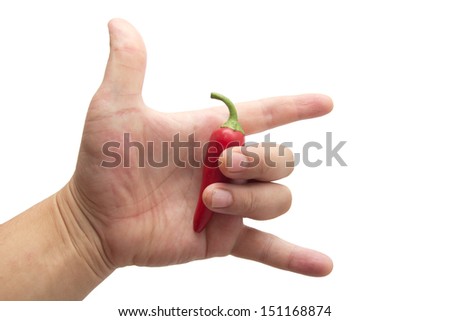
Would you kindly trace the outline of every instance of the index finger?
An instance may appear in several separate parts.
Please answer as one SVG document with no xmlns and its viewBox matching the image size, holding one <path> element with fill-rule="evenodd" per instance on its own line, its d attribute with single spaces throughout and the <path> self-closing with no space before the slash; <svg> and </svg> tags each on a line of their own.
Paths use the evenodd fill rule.
<svg viewBox="0 0 450 321">
<path fill-rule="evenodd" d="M 303 95 L 276 97 L 237 104 L 239 120 L 246 134 L 252 134 L 260 132 L 279 126 L 300 120 L 322 116 L 330 112 L 333 107 L 333 103 L 330 97 L 320 94 L 301 94 Z"/>
</svg>

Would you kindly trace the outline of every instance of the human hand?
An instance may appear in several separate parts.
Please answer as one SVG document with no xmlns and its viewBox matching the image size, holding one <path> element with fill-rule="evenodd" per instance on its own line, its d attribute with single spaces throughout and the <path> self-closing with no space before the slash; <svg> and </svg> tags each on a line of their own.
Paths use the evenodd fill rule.
<svg viewBox="0 0 450 321">
<path fill-rule="evenodd" d="M 141 95 L 146 65 L 146 51 L 141 37 L 133 27 L 123 20 L 115 19 L 109 23 L 111 50 L 103 82 L 92 100 L 87 115 L 76 170 L 71 180 L 57 198 L 66 222 L 77 222 L 68 229 L 74 243 L 83 242 L 84 255 L 99 275 L 106 275 L 116 268 L 129 265 L 150 266 L 163 266 L 218 256 L 232 255 L 261 262 L 279 268 L 308 275 L 319 276 L 328 274 L 332 268 L 331 260 L 323 254 L 288 243 L 274 236 L 243 225 L 243 217 L 261 220 L 271 219 L 286 212 L 290 206 L 291 196 L 287 187 L 269 182 L 289 175 L 293 169 L 284 165 L 293 157 L 290 151 L 281 156 L 278 149 L 271 149 L 271 158 L 279 165 L 271 168 L 262 161 L 256 166 L 236 173 L 222 165 L 223 173 L 233 179 L 249 179 L 250 183 L 240 185 L 220 183 L 209 186 L 203 194 L 205 204 L 216 213 L 203 233 L 195 233 L 192 228 L 192 221 L 201 181 L 201 169 L 192 167 L 179 168 L 172 161 L 167 167 L 138 166 L 138 154 L 130 153 L 130 167 L 121 165 L 111 168 L 99 166 L 106 157 L 102 152 L 103 145 L 110 141 L 122 142 L 124 133 L 129 133 L 132 141 L 154 143 L 156 160 L 162 159 L 161 142 L 171 142 L 176 133 L 182 139 L 193 133 L 198 141 L 205 143 L 212 131 L 222 124 L 227 117 L 227 108 L 213 108 L 199 111 L 176 113 L 163 113 L 146 107 Z M 328 97 L 320 95 L 303 95 L 267 99 L 237 105 L 240 122 L 248 135 L 298 120 L 324 115 L 332 109 L 332 102 Z M 230 191 L 232 198 L 219 197 L 218 189 Z M 256 147 L 252 150 L 264 159 L 264 148 Z M 117 151 L 123 157 L 123 143 Z M 201 150 L 197 150 L 196 159 L 201 159 Z M 232 200 L 231 204 L 224 207 L 225 200 Z M 223 164 L 229 155 L 225 153 L 222 158 Z"/>
</svg>

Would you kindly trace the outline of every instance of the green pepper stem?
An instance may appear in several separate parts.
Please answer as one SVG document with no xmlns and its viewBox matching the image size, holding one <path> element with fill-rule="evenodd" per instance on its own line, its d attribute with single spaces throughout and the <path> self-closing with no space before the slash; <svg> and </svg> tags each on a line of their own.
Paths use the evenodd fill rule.
<svg viewBox="0 0 450 321">
<path fill-rule="evenodd" d="M 220 127 L 227 127 L 233 129 L 233 130 L 242 132 L 242 134 L 245 134 L 241 126 L 238 121 L 238 117 L 237 112 L 235 105 L 231 102 L 231 100 L 224 96 L 218 93 L 212 92 L 211 94 L 211 98 L 214 99 L 220 100 L 225 103 L 225 104 L 228 108 L 229 112 L 229 116 L 228 120 Z"/>
</svg>

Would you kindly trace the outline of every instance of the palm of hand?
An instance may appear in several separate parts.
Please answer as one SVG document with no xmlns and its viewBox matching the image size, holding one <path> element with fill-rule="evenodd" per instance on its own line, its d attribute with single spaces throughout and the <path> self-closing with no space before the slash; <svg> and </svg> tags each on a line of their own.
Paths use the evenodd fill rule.
<svg viewBox="0 0 450 321">
<path fill-rule="evenodd" d="M 202 146 L 210 132 L 221 123 L 220 117 L 210 112 L 202 113 L 162 114 L 147 108 L 139 97 L 131 96 L 122 103 L 129 108 L 112 107 L 108 100 L 101 98 L 94 98 L 88 113 L 74 182 L 84 204 L 95 210 L 88 214 L 90 220 L 99 234 L 109 259 L 116 267 L 130 264 L 152 266 L 182 263 L 195 259 L 230 254 L 242 225 L 242 219 L 237 217 L 222 215 L 213 219 L 206 233 L 200 234 L 193 233 L 192 220 L 200 187 L 201 168 L 190 166 L 186 161 L 186 168 L 180 168 L 170 158 L 167 167 L 150 167 L 146 157 L 153 157 L 155 162 L 161 161 L 163 156 L 160 147 L 165 142 L 170 143 L 176 133 L 180 133 L 180 140 L 195 132 L 196 138 L 202 139 Z M 145 149 L 144 167 L 139 166 L 139 159 L 136 147 L 130 148 L 129 162 L 124 163 L 124 133 L 129 134 L 131 142 L 139 142 L 147 148 L 147 142 L 153 142 L 154 155 L 148 155 Z M 120 142 L 121 163 L 113 168 L 99 168 L 101 162 L 108 159 L 102 152 L 103 144 L 111 141 Z M 195 160 L 200 160 L 201 148 L 196 153 Z M 209 125 L 199 127 L 197 123 Z M 104 113 L 116 108 L 117 111 Z"/>
</svg>

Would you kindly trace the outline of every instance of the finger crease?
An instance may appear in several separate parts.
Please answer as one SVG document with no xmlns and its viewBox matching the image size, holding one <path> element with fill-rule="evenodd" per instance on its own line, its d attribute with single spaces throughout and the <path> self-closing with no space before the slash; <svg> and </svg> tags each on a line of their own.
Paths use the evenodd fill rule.
<svg viewBox="0 0 450 321">
<path fill-rule="evenodd" d="M 259 261 L 266 264 L 269 262 L 270 254 L 272 250 L 275 239 L 276 238 L 272 235 L 270 235 L 265 242 L 258 260 Z"/>
</svg>

